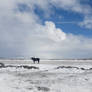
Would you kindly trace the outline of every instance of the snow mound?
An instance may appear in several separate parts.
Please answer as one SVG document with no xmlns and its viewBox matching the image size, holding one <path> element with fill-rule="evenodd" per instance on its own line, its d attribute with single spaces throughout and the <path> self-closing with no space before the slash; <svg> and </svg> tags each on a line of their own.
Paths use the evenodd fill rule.
<svg viewBox="0 0 92 92">
<path fill-rule="evenodd" d="M 33 64 L 29 65 L 5 65 L 4 67 L 0 68 L 0 92 L 32 92 L 92 92 L 92 70 L 90 66 L 90 68 L 74 66 L 62 66 L 54 65 L 38 64 Z"/>
</svg>

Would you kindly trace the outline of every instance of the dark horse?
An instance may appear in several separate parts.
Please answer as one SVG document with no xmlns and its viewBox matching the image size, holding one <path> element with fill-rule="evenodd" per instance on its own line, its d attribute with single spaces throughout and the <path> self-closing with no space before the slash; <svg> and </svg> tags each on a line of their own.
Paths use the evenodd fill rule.
<svg viewBox="0 0 92 92">
<path fill-rule="evenodd" d="M 39 63 L 40 62 L 40 58 L 31 57 L 33 58 L 31 58 L 35 64 L 35 60 L 36 61 Z"/>
</svg>

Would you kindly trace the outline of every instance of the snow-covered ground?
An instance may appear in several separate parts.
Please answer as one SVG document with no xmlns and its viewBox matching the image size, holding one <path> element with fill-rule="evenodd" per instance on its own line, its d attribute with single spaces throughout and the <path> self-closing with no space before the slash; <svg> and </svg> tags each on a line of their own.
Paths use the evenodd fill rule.
<svg viewBox="0 0 92 92">
<path fill-rule="evenodd" d="M 0 92 L 92 92 L 92 63 L 87 63 L 85 60 L 84 62 L 76 61 L 78 63 L 65 62 L 67 63 L 62 62 L 59 64 L 41 64 L 9 64 L 4 64 L 9 67 L 0 68 Z M 30 69 L 24 67 L 22 66 L 27 66 L 30 68 Z M 35 67 L 37 68 L 35 70 L 34 66 Z M 34 67 L 32 68 L 31 68 L 30 67 Z M 10 65 L 12 66 L 9 66 Z"/>
</svg>

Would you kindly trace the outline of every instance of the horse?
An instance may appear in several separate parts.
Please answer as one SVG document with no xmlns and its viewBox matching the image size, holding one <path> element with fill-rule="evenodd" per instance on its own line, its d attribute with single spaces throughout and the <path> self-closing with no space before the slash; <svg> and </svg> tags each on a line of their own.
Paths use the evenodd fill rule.
<svg viewBox="0 0 92 92">
<path fill-rule="evenodd" d="M 31 57 L 31 58 L 33 61 L 35 65 L 35 61 L 38 61 L 36 62 L 40 63 L 40 58 Z"/>
</svg>

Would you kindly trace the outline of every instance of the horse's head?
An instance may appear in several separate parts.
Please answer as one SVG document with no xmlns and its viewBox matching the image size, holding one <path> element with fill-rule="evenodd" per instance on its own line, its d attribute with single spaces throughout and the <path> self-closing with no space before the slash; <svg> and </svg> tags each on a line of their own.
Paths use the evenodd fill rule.
<svg viewBox="0 0 92 92">
<path fill-rule="evenodd" d="M 34 58 L 35 57 L 31 57 L 32 61 Z"/>
</svg>

